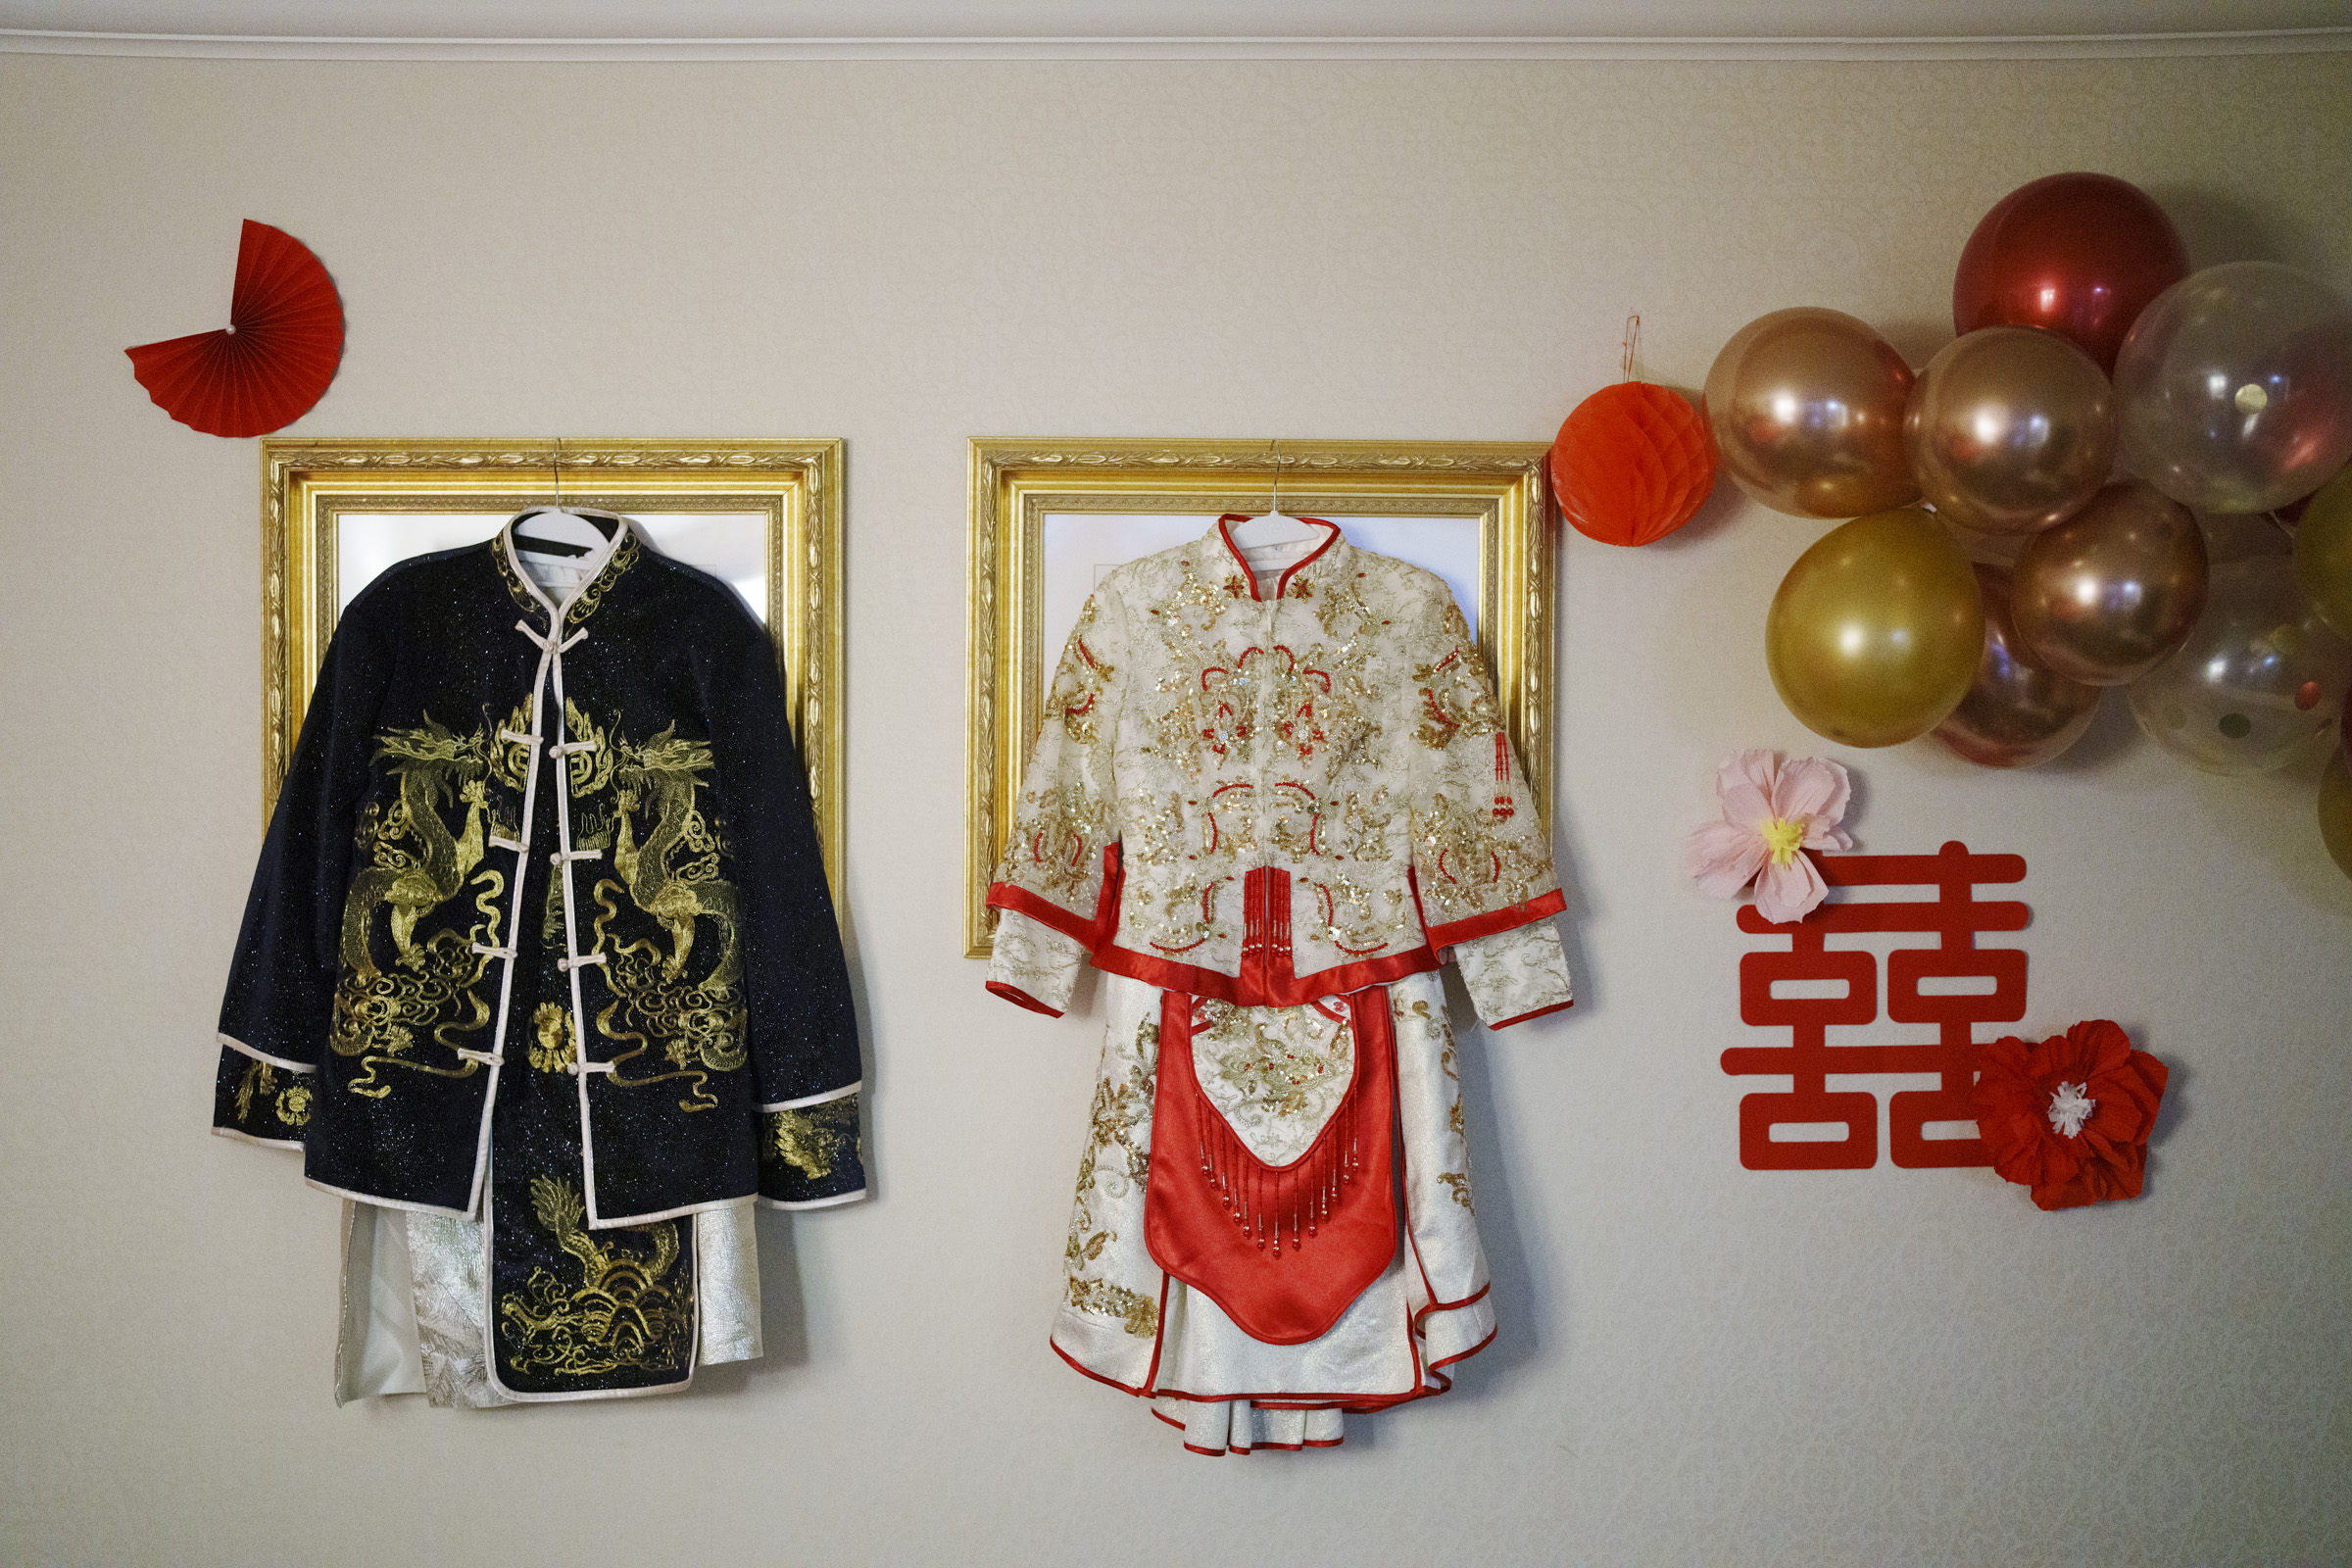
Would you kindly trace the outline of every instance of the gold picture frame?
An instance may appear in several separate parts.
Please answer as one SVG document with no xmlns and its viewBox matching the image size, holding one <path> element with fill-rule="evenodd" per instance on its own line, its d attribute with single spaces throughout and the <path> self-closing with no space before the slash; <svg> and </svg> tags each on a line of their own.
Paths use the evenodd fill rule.
<svg viewBox="0 0 2352 1568">
<path fill-rule="evenodd" d="M 1477 524 L 1476 625 L 1507 727 L 1543 820 L 1548 823 L 1553 723 L 1553 554 L 1543 444 L 1188 439 L 1020 440 L 977 438 L 970 443 L 968 512 L 966 863 L 963 937 L 966 956 L 988 956 L 996 921 L 985 900 L 1018 798 L 1050 662 L 1043 612 L 1047 517 L 1057 514 L 1199 515 L 1266 511 L 1278 477 L 1282 510 L 1296 515 L 1458 519 Z"/>
<path fill-rule="evenodd" d="M 265 823 L 275 803 L 322 655 L 337 622 L 344 521 L 366 514 L 376 535 L 397 516 L 506 514 L 560 500 L 646 519 L 700 514 L 754 519 L 763 535 L 764 603 L 755 603 L 775 640 L 783 681 L 808 773 L 818 835 L 837 909 L 842 906 L 844 836 L 842 556 L 843 443 L 838 439 L 673 440 L 272 438 L 262 441 L 263 806 Z M 411 555 L 440 546 L 419 541 Z"/>
</svg>

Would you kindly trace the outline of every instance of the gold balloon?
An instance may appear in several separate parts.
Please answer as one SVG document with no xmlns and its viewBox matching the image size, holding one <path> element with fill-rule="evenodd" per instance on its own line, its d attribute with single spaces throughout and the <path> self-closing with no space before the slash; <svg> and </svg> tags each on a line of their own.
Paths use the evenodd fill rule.
<svg viewBox="0 0 2352 1568">
<path fill-rule="evenodd" d="M 1751 498 L 1776 511 L 1811 517 L 1847 517 L 1908 504 L 1920 496 L 1902 449 L 1902 419 L 1914 377 L 1899 354 L 1866 323 L 1834 309 L 1798 308 L 1769 313 L 1740 329 L 1717 356 L 1705 381 L 1702 402 L 1726 469 Z"/>
<path fill-rule="evenodd" d="M 2302 587 L 2328 625 L 2341 635 L 2352 639 L 2352 469 L 2345 470 L 2324 485 L 2310 498 L 2295 528 L 2294 563 Z"/>
<path fill-rule="evenodd" d="M 1984 766 L 2010 768 L 2033 766 L 2057 757 L 2080 739 L 2092 722 L 2101 690 L 2043 669 L 2022 656 L 2010 617 L 2010 573 L 1997 566 L 1977 563 L 1974 569 L 1984 610 L 1984 649 L 1973 682 L 1957 708 L 1934 731 L 1935 736 L 1962 758 Z"/>
<path fill-rule="evenodd" d="M 2352 876 L 2352 774 L 2348 774 L 2344 758 L 2338 753 L 2330 756 L 2322 774 L 2318 798 L 2318 813 L 2323 842 L 2329 856 L 2348 878 Z"/>
<path fill-rule="evenodd" d="M 1920 373 L 1907 405 L 1903 430 L 1906 454 L 1921 491 L 1942 516 L 1976 530 L 2001 534 L 2025 534 L 2054 525 L 2086 505 L 2109 476 L 2117 441 L 2117 413 L 2112 389 L 2095 362 L 2063 337 L 2032 327 L 2003 325 L 1973 331 L 1941 349 Z"/>
<path fill-rule="evenodd" d="M 2012 617 L 2025 651 L 2035 662 L 2058 674 L 2095 686 L 2125 684 L 2149 671 L 2187 637 L 2206 602 L 2209 570 L 2204 537 L 2188 510 L 2139 481 L 2108 484 L 2077 514 L 2030 540 L 2012 567 Z"/>
<path fill-rule="evenodd" d="M 1891 746 L 1926 733 L 1945 718 L 1968 692 L 1984 648 L 1984 614 L 1972 565 L 1939 522 L 1917 508 L 1902 508 L 1861 516 L 1833 529 L 1803 554 L 1786 575 L 1767 613 L 1767 662 L 1776 688 L 1789 710 L 1812 730 L 1834 741 L 1857 747 Z"/>
</svg>

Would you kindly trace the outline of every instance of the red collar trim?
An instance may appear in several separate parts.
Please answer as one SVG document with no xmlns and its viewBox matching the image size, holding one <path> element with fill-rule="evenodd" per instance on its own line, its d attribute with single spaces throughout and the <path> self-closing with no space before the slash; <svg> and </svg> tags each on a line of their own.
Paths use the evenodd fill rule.
<svg viewBox="0 0 2352 1568">
<path fill-rule="evenodd" d="M 1217 536 L 1239 568 L 1253 600 L 1261 600 L 1265 597 L 1258 592 L 1255 574 L 1230 536 L 1230 524 L 1250 520 L 1257 514 L 1233 513 L 1220 515 L 1216 527 Z M 1303 516 L 1296 520 L 1329 530 L 1322 544 L 1280 573 L 1274 598 L 1279 600 L 1292 576 L 1326 554 L 1342 537 L 1340 526 L 1325 519 Z"/>
</svg>

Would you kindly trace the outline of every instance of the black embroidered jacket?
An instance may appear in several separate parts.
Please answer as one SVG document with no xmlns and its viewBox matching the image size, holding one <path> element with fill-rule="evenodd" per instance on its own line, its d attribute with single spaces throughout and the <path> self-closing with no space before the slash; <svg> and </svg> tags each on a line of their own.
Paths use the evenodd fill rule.
<svg viewBox="0 0 2352 1568">
<path fill-rule="evenodd" d="M 527 1223 L 532 1201 L 504 1188 L 524 1175 L 579 1192 L 588 1229 L 644 1223 L 760 1196 L 791 1206 L 839 1201 L 863 1190 L 857 1132 L 858 1046 L 844 959 L 771 644 L 728 587 L 652 550 L 624 523 L 561 609 L 519 570 L 511 537 L 402 563 L 354 601 L 329 646 L 259 862 L 221 1012 L 216 1131 L 303 1149 L 311 1184 L 380 1204 L 475 1218 L 495 1179 L 502 1225 Z"/>
</svg>

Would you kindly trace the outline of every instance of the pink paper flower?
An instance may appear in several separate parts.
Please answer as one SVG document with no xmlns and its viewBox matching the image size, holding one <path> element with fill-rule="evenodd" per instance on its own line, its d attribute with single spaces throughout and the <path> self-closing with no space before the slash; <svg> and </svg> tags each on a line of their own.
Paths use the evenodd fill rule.
<svg viewBox="0 0 2352 1568">
<path fill-rule="evenodd" d="M 1852 849 L 1852 839 L 1838 826 L 1851 797 L 1848 772 L 1838 762 L 1810 758 L 1792 760 L 1783 767 L 1769 749 L 1748 749 L 1734 754 L 1721 763 L 1717 780 L 1723 820 L 1702 825 L 1687 837 L 1684 855 L 1686 872 L 1716 897 L 1735 898 L 1753 881 L 1759 913 L 1775 923 L 1798 920 L 1824 901 L 1828 887 L 1804 850 Z"/>
</svg>

